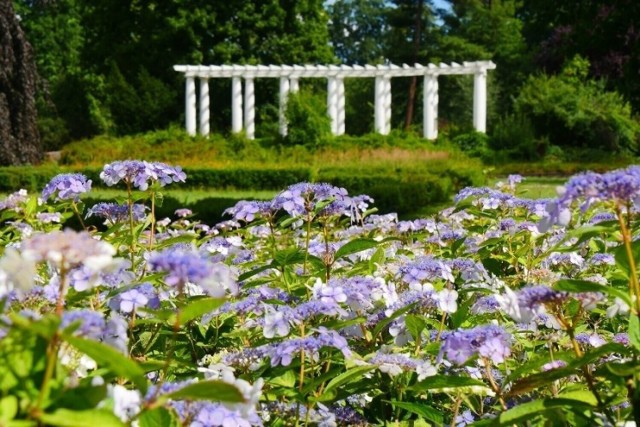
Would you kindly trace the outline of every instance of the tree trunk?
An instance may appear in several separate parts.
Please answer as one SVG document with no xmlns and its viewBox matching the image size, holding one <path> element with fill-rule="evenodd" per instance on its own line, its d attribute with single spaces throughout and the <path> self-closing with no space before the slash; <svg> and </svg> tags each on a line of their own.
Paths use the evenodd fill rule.
<svg viewBox="0 0 640 427">
<path fill-rule="evenodd" d="M 417 8 L 415 22 L 413 44 L 413 63 L 409 65 L 414 65 L 418 60 L 422 27 L 422 19 L 424 3 L 424 0 L 417 0 Z M 409 129 L 413 120 L 413 116 L 417 86 L 417 76 L 413 76 L 412 75 L 408 93 L 407 106 L 405 120 L 405 126 L 404 124 L 405 131 Z"/>
<path fill-rule="evenodd" d="M 37 114 L 35 96 L 37 76 L 35 63 L 31 46 L 27 41 L 12 6 L 12 0 L 0 0 L 0 165 L 10 165 L 33 164 L 39 163 L 43 156 L 37 125 Z"/>
</svg>

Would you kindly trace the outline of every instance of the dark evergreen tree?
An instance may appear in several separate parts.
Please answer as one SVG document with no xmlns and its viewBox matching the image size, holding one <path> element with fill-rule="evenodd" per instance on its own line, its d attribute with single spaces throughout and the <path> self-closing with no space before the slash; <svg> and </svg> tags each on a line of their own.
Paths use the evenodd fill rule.
<svg viewBox="0 0 640 427">
<path fill-rule="evenodd" d="M 43 156 L 37 125 L 37 112 L 35 98 L 37 74 L 31 46 L 26 39 L 10 0 L 0 0 L 0 165 L 34 164 L 40 162 Z"/>
</svg>

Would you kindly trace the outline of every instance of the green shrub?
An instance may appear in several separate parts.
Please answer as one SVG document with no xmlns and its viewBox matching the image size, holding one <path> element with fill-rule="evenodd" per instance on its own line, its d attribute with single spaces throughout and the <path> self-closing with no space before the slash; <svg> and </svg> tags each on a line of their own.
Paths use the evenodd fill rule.
<svg viewBox="0 0 640 427">
<path fill-rule="evenodd" d="M 603 82 L 587 79 L 589 64 L 587 60 L 577 57 L 568 63 L 560 74 L 555 76 L 540 75 L 530 77 L 523 87 L 515 103 L 516 111 L 531 118 L 538 137 L 548 136 L 550 144 L 561 146 L 572 146 L 596 148 L 623 153 L 637 153 L 640 133 L 640 124 L 632 116 L 631 107 L 619 93 L 605 90 Z"/>
<path fill-rule="evenodd" d="M 483 159 L 489 157 L 489 142 L 488 144 L 489 137 L 484 133 L 474 131 L 462 134 L 456 136 L 451 140 L 452 144 L 461 150 L 461 151 L 469 156 Z"/>
<path fill-rule="evenodd" d="M 305 145 L 311 147 L 318 147 L 324 144 L 324 140 L 331 138 L 331 122 L 327 113 L 326 100 L 319 95 L 303 90 L 296 93 L 290 93 L 288 97 L 286 111 L 286 118 L 288 125 L 288 131 L 283 143 L 290 145 Z"/>
<path fill-rule="evenodd" d="M 533 160 L 540 159 L 545 150 L 546 138 L 537 139 L 532 121 L 526 116 L 522 114 L 508 114 L 499 118 L 493 127 L 489 141 L 489 145 L 493 150 L 503 152 L 508 159 L 523 160 Z"/>
</svg>

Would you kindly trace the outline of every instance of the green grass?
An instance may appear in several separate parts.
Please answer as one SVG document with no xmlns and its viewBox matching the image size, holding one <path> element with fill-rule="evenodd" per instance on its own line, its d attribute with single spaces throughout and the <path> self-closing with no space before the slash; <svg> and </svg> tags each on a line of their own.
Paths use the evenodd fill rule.
<svg viewBox="0 0 640 427">
<path fill-rule="evenodd" d="M 523 198 L 535 199 L 548 198 L 552 198 L 557 196 L 557 187 L 565 184 L 568 178 L 564 177 L 525 177 L 521 183 L 517 185 L 517 190 L 516 195 Z M 488 185 L 493 188 L 499 181 L 506 182 L 506 177 L 501 177 L 499 178 L 493 178 L 489 180 Z"/>
</svg>

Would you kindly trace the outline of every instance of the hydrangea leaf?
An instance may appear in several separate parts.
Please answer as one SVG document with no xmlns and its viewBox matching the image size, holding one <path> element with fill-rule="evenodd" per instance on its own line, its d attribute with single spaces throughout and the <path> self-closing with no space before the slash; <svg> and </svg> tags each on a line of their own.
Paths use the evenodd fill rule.
<svg viewBox="0 0 640 427">
<path fill-rule="evenodd" d="M 59 409 L 54 412 L 49 414 L 42 414 L 38 419 L 46 425 L 65 427 L 85 427 L 90 425 L 94 425 L 104 427 L 125 427 L 124 423 L 108 410 L 96 409 L 80 411 L 74 411 L 66 409 Z"/>
<path fill-rule="evenodd" d="M 422 403 L 394 401 L 389 402 L 395 407 L 400 408 L 417 415 L 424 419 L 432 422 L 436 425 L 443 425 L 444 419 L 443 413 L 428 405 Z"/>
<path fill-rule="evenodd" d="M 138 364 L 110 346 L 99 342 L 70 335 L 63 335 L 64 340 L 81 352 L 90 357 L 100 365 L 107 367 L 115 374 L 128 379 L 135 384 L 138 389 L 145 393 L 148 385 L 144 370 Z"/>
<path fill-rule="evenodd" d="M 171 393 L 162 395 L 157 401 L 164 402 L 168 400 L 193 400 L 191 401 L 203 400 L 218 401 L 234 403 L 241 403 L 245 402 L 244 395 L 233 385 L 222 381 L 214 380 L 207 380 L 193 383 Z"/>
</svg>

